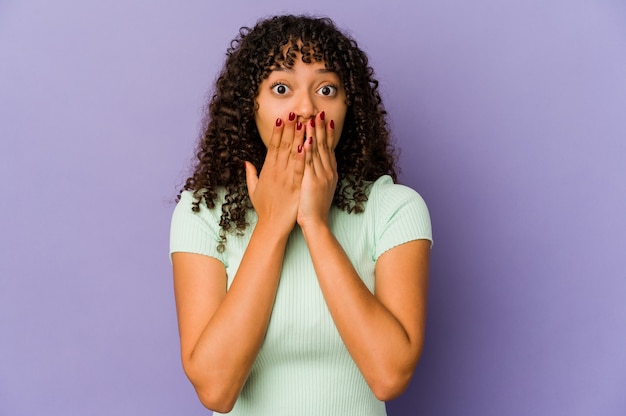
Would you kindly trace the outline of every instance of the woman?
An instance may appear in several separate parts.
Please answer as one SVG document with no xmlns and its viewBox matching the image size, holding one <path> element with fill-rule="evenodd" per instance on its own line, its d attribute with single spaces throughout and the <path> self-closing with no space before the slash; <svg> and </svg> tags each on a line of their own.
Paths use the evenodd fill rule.
<svg viewBox="0 0 626 416">
<path fill-rule="evenodd" d="M 172 219 L 171 248 L 183 367 L 204 406 L 217 412 L 239 415 L 385 415 L 384 401 L 398 396 L 407 387 L 422 350 L 425 320 L 427 280 L 431 233 L 427 208 L 417 192 L 395 183 L 394 158 L 377 84 L 364 53 L 329 20 L 298 16 L 279 16 L 259 22 L 253 29 L 243 28 L 228 50 L 226 64 L 217 81 L 197 153 L 196 167 L 182 190 Z"/>
</svg>

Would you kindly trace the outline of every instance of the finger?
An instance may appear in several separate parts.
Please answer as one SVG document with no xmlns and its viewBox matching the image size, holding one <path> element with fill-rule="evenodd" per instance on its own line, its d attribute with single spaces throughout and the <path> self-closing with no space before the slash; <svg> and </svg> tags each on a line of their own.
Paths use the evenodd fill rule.
<svg viewBox="0 0 626 416">
<path fill-rule="evenodd" d="M 305 161 L 304 165 L 305 169 L 310 169 L 312 174 L 315 174 L 314 163 L 314 153 L 312 148 L 313 138 L 309 133 L 307 133 L 305 141 L 303 145 L 303 150 L 305 157 Z"/>
<path fill-rule="evenodd" d="M 251 162 L 244 162 L 246 177 L 246 183 L 248 191 L 249 196 L 253 194 L 256 188 L 258 181 L 257 169 Z"/>
<path fill-rule="evenodd" d="M 304 149 L 305 131 L 305 126 L 299 121 L 297 121 L 295 127 L 294 140 L 293 140 L 296 151 L 295 156 L 294 154 L 296 160 L 305 159 Z"/>
<path fill-rule="evenodd" d="M 294 143 L 296 146 L 296 150 L 300 150 L 302 149 L 304 145 L 305 133 L 306 129 L 304 124 L 302 122 L 298 121 L 297 120 L 296 125 Z"/>
<path fill-rule="evenodd" d="M 335 143 L 335 129 L 334 120 L 330 120 L 326 125 L 326 134 L 327 144 L 329 149 L 334 151 Z"/>
<path fill-rule="evenodd" d="M 292 157 L 297 153 L 297 149 L 298 143 L 295 142 L 296 118 L 296 113 L 290 112 L 284 123 L 284 127 L 282 133 L 280 145 L 279 159 L 281 163 L 288 164 Z"/>
<path fill-rule="evenodd" d="M 315 117 L 310 119 L 309 123 L 307 123 L 306 128 L 305 150 L 307 153 L 307 166 L 310 166 L 315 173 L 315 168 L 319 169 L 322 167 L 319 161 L 319 155 L 317 146 L 316 127 L 316 122 Z"/>
<path fill-rule="evenodd" d="M 300 121 L 295 121 L 295 127 L 294 138 L 293 142 L 296 150 L 292 158 L 295 162 L 294 171 L 294 182 L 300 184 L 302 180 L 302 177 L 304 172 L 305 158 L 304 144 L 303 142 L 305 133 L 305 129 L 303 125 Z"/>
<path fill-rule="evenodd" d="M 279 151 L 281 146 L 282 134 L 284 127 L 284 123 L 281 118 L 277 118 L 272 132 L 272 135 L 269 142 L 267 151 L 266 160 L 270 160 L 275 162 L 278 157 Z"/>
<path fill-rule="evenodd" d="M 315 126 L 314 145 L 314 149 L 319 156 L 318 161 L 319 169 L 323 169 L 327 171 L 331 170 L 333 165 L 332 158 L 333 154 L 328 137 L 328 127 L 325 121 L 325 112 L 323 111 L 318 114 Z"/>
<path fill-rule="evenodd" d="M 335 152 L 334 153 L 335 148 L 335 129 L 334 120 L 330 120 L 326 126 L 326 134 L 328 146 L 329 157 L 330 163 L 331 161 L 330 167 L 335 171 L 337 170 Z"/>
<path fill-rule="evenodd" d="M 325 118 L 325 112 L 323 111 L 318 114 L 315 126 L 315 133 L 314 137 L 316 138 L 317 144 L 319 151 L 324 150 L 330 147 L 330 143 L 328 142 L 327 133 L 327 128 Z"/>
</svg>

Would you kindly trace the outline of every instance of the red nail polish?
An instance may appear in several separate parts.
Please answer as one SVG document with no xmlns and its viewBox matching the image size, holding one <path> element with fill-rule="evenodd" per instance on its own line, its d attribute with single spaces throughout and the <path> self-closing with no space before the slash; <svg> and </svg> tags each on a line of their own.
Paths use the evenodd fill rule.
<svg viewBox="0 0 626 416">
<path fill-rule="evenodd" d="M 299 154 L 300 152 L 301 154 L 303 147 L 302 145 L 298 145 L 297 149 Z"/>
<path fill-rule="evenodd" d="M 310 138 L 309 136 L 309 144 L 312 144 L 313 139 L 312 135 Z"/>
<path fill-rule="evenodd" d="M 276 126 L 279 127 L 281 126 L 282 122 L 283 121 L 279 118 L 277 118 L 276 122 Z"/>
<path fill-rule="evenodd" d="M 296 126 L 297 130 L 301 130 L 303 126 L 301 122 L 297 122 L 297 125 Z"/>
<path fill-rule="evenodd" d="M 323 110 L 320 114 L 320 120 L 322 120 L 322 122 L 325 118 L 325 113 Z"/>
<path fill-rule="evenodd" d="M 315 120 L 316 119 L 312 118 L 310 120 L 310 125 L 311 127 L 315 127 Z"/>
<path fill-rule="evenodd" d="M 335 128 L 334 124 L 334 120 L 331 120 L 329 124 L 330 124 L 330 128 L 333 129 Z"/>
<path fill-rule="evenodd" d="M 293 121 L 295 118 L 295 113 L 291 112 L 289 114 L 289 121 Z"/>
</svg>

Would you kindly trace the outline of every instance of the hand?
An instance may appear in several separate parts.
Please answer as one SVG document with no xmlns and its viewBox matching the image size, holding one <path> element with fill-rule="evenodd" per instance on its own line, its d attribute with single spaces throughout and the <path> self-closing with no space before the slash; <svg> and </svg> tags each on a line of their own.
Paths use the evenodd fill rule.
<svg viewBox="0 0 626 416">
<path fill-rule="evenodd" d="M 299 202 L 304 171 L 305 155 L 302 146 L 305 131 L 301 123 L 295 122 L 295 116 L 292 112 L 286 120 L 277 119 L 268 147 L 266 156 L 260 176 L 257 176 L 257 168 L 251 163 L 246 161 L 246 181 L 251 201 L 258 216 L 258 223 L 269 223 L 280 233 L 289 233 L 295 225 Z"/>
<path fill-rule="evenodd" d="M 338 180 L 337 167 L 333 146 L 335 142 L 334 122 L 325 123 L 325 113 L 321 111 L 306 127 L 306 141 L 304 145 L 305 162 L 300 199 L 297 215 L 297 222 L 303 229 L 309 226 L 315 226 L 328 223 L 328 215 L 333 199 Z"/>
</svg>

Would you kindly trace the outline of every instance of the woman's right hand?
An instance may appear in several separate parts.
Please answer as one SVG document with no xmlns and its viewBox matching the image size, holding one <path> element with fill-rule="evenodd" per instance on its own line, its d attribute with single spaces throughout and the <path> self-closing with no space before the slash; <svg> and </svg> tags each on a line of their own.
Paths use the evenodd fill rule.
<svg viewBox="0 0 626 416">
<path fill-rule="evenodd" d="M 295 114 L 290 113 L 286 120 L 277 118 L 268 147 L 266 157 L 260 175 L 257 175 L 257 169 L 251 162 L 245 162 L 247 188 L 253 206 L 258 217 L 258 223 L 271 224 L 278 232 L 288 234 L 293 228 L 296 222 L 305 160 L 303 149 L 304 129 L 301 123 L 295 121 Z"/>
</svg>

